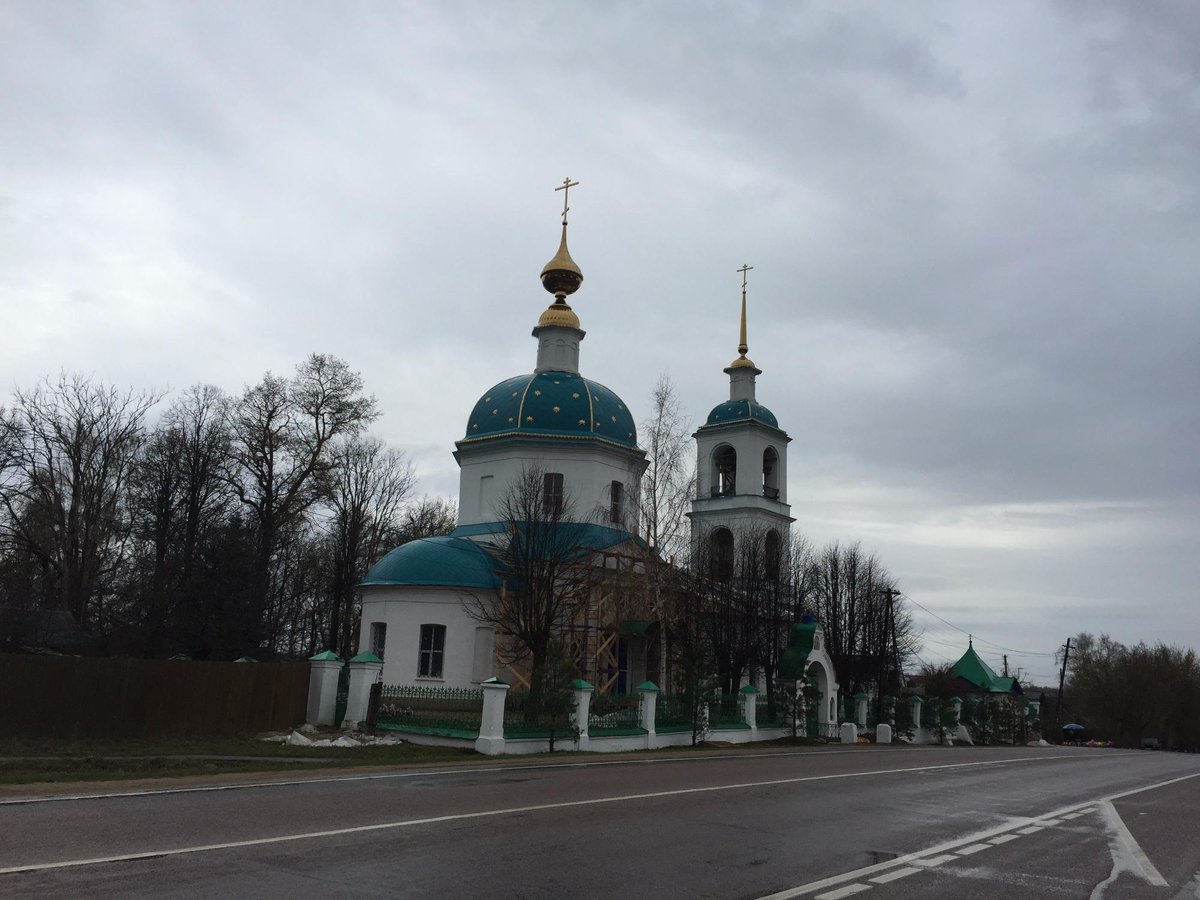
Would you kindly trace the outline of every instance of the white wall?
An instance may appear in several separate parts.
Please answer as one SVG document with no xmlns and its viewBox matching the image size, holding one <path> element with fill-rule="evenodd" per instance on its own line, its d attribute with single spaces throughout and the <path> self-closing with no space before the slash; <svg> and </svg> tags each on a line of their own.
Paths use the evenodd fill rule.
<svg viewBox="0 0 1200 900">
<path fill-rule="evenodd" d="M 363 589 L 363 605 L 360 629 L 360 648 L 370 648 L 370 624 L 381 621 L 387 625 L 386 643 L 382 679 L 385 684 L 425 684 L 445 687 L 466 688 L 494 675 L 495 671 L 479 672 L 484 649 L 478 646 L 480 623 L 466 612 L 463 592 L 452 589 L 390 586 L 368 586 Z M 437 679 L 419 677 L 420 626 L 424 624 L 438 624 L 446 626 L 445 650 L 443 676 Z"/>
<path fill-rule="evenodd" d="M 558 472 L 564 475 L 564 491 L 574 505 L 576 520 L 609 524 L 608 515 L 611 482 L 619 481 L 625 485 L 624 509 L 628 518 L 636 507 L 636 493 L 646 462 L 638 451 L 565 440 L 558 443 L 547 441 L 526 443 L 517 439 L 499 441 L 488 446 L 460 448 L 455 454 L 460 466 L 459 526 L 498 521 L 500 517 L 495 510 L 495 503 L 505 497 L 510 485 L 528 469 L 537 468 L 544 472 Z"/>
</svg>

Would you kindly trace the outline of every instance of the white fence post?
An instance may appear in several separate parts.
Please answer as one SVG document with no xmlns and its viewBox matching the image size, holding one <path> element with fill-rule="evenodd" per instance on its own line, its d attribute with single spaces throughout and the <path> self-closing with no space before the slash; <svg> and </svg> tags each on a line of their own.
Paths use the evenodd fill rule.
<svg viewBox="0 0 1200 900">
<path fill-rule="evenodd" d="M 342 658 L 332 651 L 326 651 L 310 658 L 310 676 L 306 722 L 315 725 L 333 725 L 335 719 L 336 697 L 339 677 L 343 664 Z"/>
<path fill-rule="evenodd" d="M 655 721 L 656 715 L 657 696 L 659 692 L 659 687 L 650 681 L 645 681 L 636 688 L 640 695 L 640 727 L 646 731 L 646 741 L 647 749 L 653 749 L 657 746 Z"/>
<path fill-rule="evenodd" d="M 752 733 L 751 737 L 752 741 L 756 737 L 757 727 L 756 719 L 757 709 L 757 698 L 758 690 L 753 684 L 749 684 L 739 689 L 742 696 L 743 710 L 743 717 L 745 722 L 750 728 Z"/>
<path fill-rule="evenodd" d="M 892 731 L 891 726 L 885 723 L 879 723 L 876 728 L 876 743 L 892 743 Z"/>
<path fill-rule="evenodd" d="M 595 689 L 593 685 L 581 679 L 574 682 L 574 692 L 575 706 L 571 719 L 578 735 L 578 749 L 582 751 L 590 748 L 590 738 L 588 732 L 588 725 L 590 713 L 590 701 Z"/>
<path fill-rule="evenodd" d="M 350 676 L 346 715 L 343 721 L 343 727 L 349 728 L 365 721 L 367 715 L 371 688 L 378 679 L 383 667 L 383 660 L 369 651 L 365 651 L 349 660 Z"/>
<path fill-rule="evenodd" d="M 498 755 L 503 753 L 505 745 L 504 730 L 504 712 L 507 693 L 510 686 L 496 676 L 482 682 L 483 706 L 479 734 L 475 743 L 475 751 L 487 755 Z"/>
<path fill-rule="evenodd" d="M 920 695 L 914 695 L 910 698 L 913 733 L 913 743 L 921 743 L 928 738 L 923 738 L 923 729 L 921 720 L 923 699 Z"/>
<path fill-rule="evenodd" d="M 840 730 L 840 740 L 842 744 L 857 744 L 858 730 L 856 724 L 852 722 L 841 723 Z"/>
<path fill-rule="evenodd" d="M 867 717 L 868 695 L 861 691 L 854 695 L 855 705 L 855 722 L 860 729 L 865 729 L 867 724 Z"/>
</svg>

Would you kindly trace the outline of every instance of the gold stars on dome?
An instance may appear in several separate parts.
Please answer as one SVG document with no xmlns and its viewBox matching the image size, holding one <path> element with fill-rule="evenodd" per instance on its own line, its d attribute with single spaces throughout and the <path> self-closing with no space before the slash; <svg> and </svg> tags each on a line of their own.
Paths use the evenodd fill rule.
<svg viewBox="0 0 1200 900">
<path fill-rule="evenodd" d="M 559 406 L 556 405 L 552 407 L 552 412 L 557 414 L 561 412 L 561 410 Z"/>
<path fill-rule="evenodd" d="M 525 417 L 525 422 L 528 423 L 533 423 L 534 421 L 534 417 L 530 415 Z"/>
<path fill-rule="evenodd" d="M 542 393 L 539 388 L 534 390 L 534 395 L 538 397 L 540 397 Z"/>
<path fill-rule="evenodd" d="M 579 399 L 581 395 L 577 392 L 573 392 L 572 394 L 572 398 L 575 399 Z"/>
<path fill-rule="evenodd" d="M 757 368 L 747 357 L 748 348 L 747 341 L 747 289 L 747 273 L 754 268 L 744 264 L 737 270 L 742 276 L 742 289 L 740 331 L 740 338 L 738 348 L 739 356 L 731 363 L 729 368 Z"/>
<path fill-rule="evenodd" d="M 582 427 L 586 426 L 587 423 L 585 419 L 579 419 L 578 421 L 578 425 Z"/>
</svg>

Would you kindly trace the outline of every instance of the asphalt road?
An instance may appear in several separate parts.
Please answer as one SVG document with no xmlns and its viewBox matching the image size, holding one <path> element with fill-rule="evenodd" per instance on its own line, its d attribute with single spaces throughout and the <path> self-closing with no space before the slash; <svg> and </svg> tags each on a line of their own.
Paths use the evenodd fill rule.
<svg viewBox="0 0 1200 900">
<path fill-rule="evenodd" d="M 672 754 L 652 759 L 576 759 L 325 777 L 305 773 L 288 783 L 132 794 L 121 786 L 100 797 L 9 798 L 0 802 L 0 896 L 375 897 L 813 897 L 828 900 L 844 897 L 1200 897 L 1200 756 L 1077 748 L 849 748 L 766 754 Z"/>
</svg>

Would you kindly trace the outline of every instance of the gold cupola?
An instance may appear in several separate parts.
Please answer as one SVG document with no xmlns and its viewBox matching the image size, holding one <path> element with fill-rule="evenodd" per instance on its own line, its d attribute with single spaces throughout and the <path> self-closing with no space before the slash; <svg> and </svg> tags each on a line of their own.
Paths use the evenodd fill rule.
<svg viewBox="0 0 1200 900">
<path fill-rule="evenodd" d="M 566 302 L 566 297 L 578 290 L 583 280 L 583 273 L 571 257 L 567 245 L 567 221 L 569 189 L 579 184 L 568 177 L 556 190 L 564 191 L 564 206 L 562 214 L 562 228 L 559 248 L 554 256 L 543 268 L 540 274 L 543 287 L 555 297 L 554 302 L 540 316 L 537 327 L 556 326 L 580 329 L 580 319 Z"/>
</svg>

